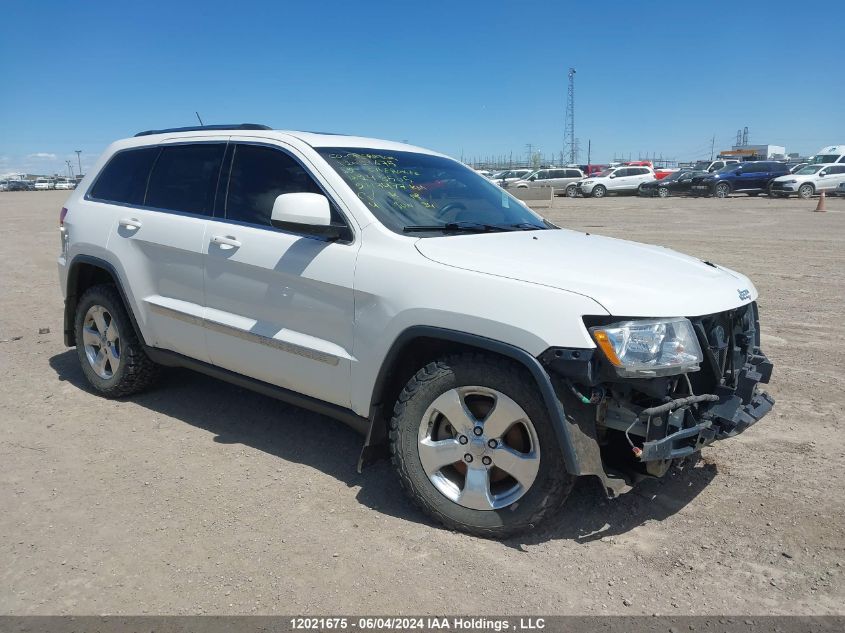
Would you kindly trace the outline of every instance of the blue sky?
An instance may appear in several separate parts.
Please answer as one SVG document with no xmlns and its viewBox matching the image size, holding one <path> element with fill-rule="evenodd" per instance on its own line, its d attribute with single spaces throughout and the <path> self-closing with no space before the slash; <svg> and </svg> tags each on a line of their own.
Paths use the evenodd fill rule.
<svg viewBox="0 0 845 633">
<path fill-rule="evenodd" d="M 4 71 L 0 97 L 0 171 L 56 171 L 81 148 L 84 169 L 112 141 L 143 129 L 194 124 L 197 109 L 206 123 L 257 122 L 280 128 L 344 132 L 413 142 L 455 156 L 524 155 L 527 142 L 548 154 L 562 150 L 567 67 L 577 67 L 576 133 L 585 151 L 590 138 L 593 162 L 605 162 L 617 154 L 657 153 L 682 160 L 710 156 L 710 137 L 716 136 L 716 150 L 729 148 L 739 127 L 750 126 L 750 142 L 785 145 L 788 151 L 811 153 L 828 143 L 845 143 L 845 83 L 841 53 L 845 1 L 807 8 L 812 19 L 803 20 L 795 2 L 585 2 L 327 2 L 171 2 L 39 2 L 37 10 L 25 2 L 5 3 L 0 22 L 0 57 Z"/>
</svg>

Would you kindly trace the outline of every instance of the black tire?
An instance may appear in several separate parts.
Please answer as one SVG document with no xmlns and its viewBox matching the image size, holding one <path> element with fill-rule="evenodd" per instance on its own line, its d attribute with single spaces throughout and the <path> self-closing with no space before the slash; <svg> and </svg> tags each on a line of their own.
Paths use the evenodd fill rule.
<svg viewBox="0 0 845 633">
<path fill-rule="evenodd" d="M 798 190 L 798 197 L 802 199 L 809 199 L 815 194 L 815 190 L 813 185 L 809 183 L 805 183 L 800 186 Z"/>
<path fill-rule="evenodd" d="M 731 188 L 729 184 L 723 182 L 716 185 L 713 191 L 713 195 L 718 198 L 727 198 L 731 192 Z"/>
<path fill-rule="evenodd" d="M 77 344 L 77 352 L 83 372 L 90 383 L 99 394 L 109 398 L 118 398 L 143 391 L 154 383 L 158 375 L 159 367 L 145 354 L 117 288 L 112 284 L 104 284 L 91 287 L 82 296 L 77 305 L 74 323 L 74 328 Z M 111 378 L 103 378 L 96 373 L 86 354 L 83 338 L 83 328 L 86 315 L 93 306 L 102 306 L 109 314 L 120 334 L 120 349 L 118 367 L 112 370 Z"/>
<path fill-rule="evenodd" d="M 658 187 L 657 193 L 658 197 L 663 198 L 665 198 L 669 196 L 669 191 L 667 187 Z"/>
<path fill-rule="evenodd" d="M 604 198 L 607 194 L 607 190 L 605 186 L 601 185 L 596 185 L 591 191 L 591 197 L 598 198 Z"/>
<path fill-rule="evenodd" d="M 404 489 L 422 510 L 448 528 L 487 538 L 505 538 L 528 530 L 539 524 L 549 512 L 557 510 L 566 499 L 576 478 L 567 473 L 548 413 L 529 373 L 519 366 L 508 361 L 477 353 L 465 353 L 429 363 L 413 376 L 399 396 L 390 425 L 390 448 L 392 461 Z M 462 386 L 479 386 L 499 391 L 517 403 L 529 417 L 536 433 L 540 449 L 540 460 L 536 477 L 528 490 L 512 504 L 498 509 L 482 510 L 471 509 L 449 499 L 434 486 L 422 466 L 418 445 L 420 428 L 427 409 L 440 395 Z"/>
<path fill-rule="evenodd" d="M 568 185 L 565 191 L 565 195 L 568 197 L 573 198 L 577 197 L 578 193 L 577 187 L 574 185 Z"/>
</svg>

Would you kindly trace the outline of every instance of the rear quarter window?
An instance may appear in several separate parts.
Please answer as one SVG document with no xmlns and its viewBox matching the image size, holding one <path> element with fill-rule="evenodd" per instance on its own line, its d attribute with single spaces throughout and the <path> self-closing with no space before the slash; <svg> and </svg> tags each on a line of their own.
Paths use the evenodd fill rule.
<svg viewBox="0 0 845 633">
<path fill-rule="evenodd" d="M 89 194 L 89 198 L 105 201 L 136 205 L 143 204 L 148 177 L 153 164 L 160 150 L 157 146 L 126 150 L 116 153 L 105 166 L 96 180 Z"/>
</svg>

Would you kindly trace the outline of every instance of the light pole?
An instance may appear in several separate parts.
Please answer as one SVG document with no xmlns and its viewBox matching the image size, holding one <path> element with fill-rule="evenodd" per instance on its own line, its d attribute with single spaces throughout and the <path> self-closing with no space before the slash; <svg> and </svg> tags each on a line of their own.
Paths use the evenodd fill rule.
<svg viewBox="0 0 845 633">
<path fill-rule="evenodd" d="M 77 154 L 79 170 L 79 175 L 82 176 L 81 164 L 81 160 L 80 156 L 81 154 L 81 150 L 75 150 L 76 155 Z"/>
</svg>

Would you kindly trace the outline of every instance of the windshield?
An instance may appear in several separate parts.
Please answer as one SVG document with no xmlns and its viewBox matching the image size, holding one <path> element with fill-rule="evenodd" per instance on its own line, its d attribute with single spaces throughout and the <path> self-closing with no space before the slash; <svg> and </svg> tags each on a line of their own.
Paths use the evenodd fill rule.
<svg viewBox="0 0 845 633">
<path fill-rule="evenodd" d="M 512 227 L 545 229 L 550 227 L 544 220 L 496 185 L 455 161 L 442 157 L 418 153 L 359 148 L 318 148 L 318 152 L 341 176 L 370 210 L 385 226 L 397 232 L 404 232 L 410 227 L 443 227 L 447 224 L 484 225 L 489 228 L 508 230 Z"/>
<path fill-rule="evenodd" d="M 819 171 L 823 168 L 823 165 L 809 165 L 802 168 L 796 172 L 796 175 L 811 175 Z"/>
<path fill-rule="evenodd" d="M 833 154 L 827 154 L 814 156 L 808 161 L 812 164 L 829 163 L 836 163 L 839 159 L 841 155 Z"/>
<path fill-rule="evenodd" d="M 684 170 L 679 171 L 671 173 L 661 180 L 668 182 L 669 181 L 674 181 L 678 180 L 682 176 L 687 174 L 691 172 Z"/>
</svg>

